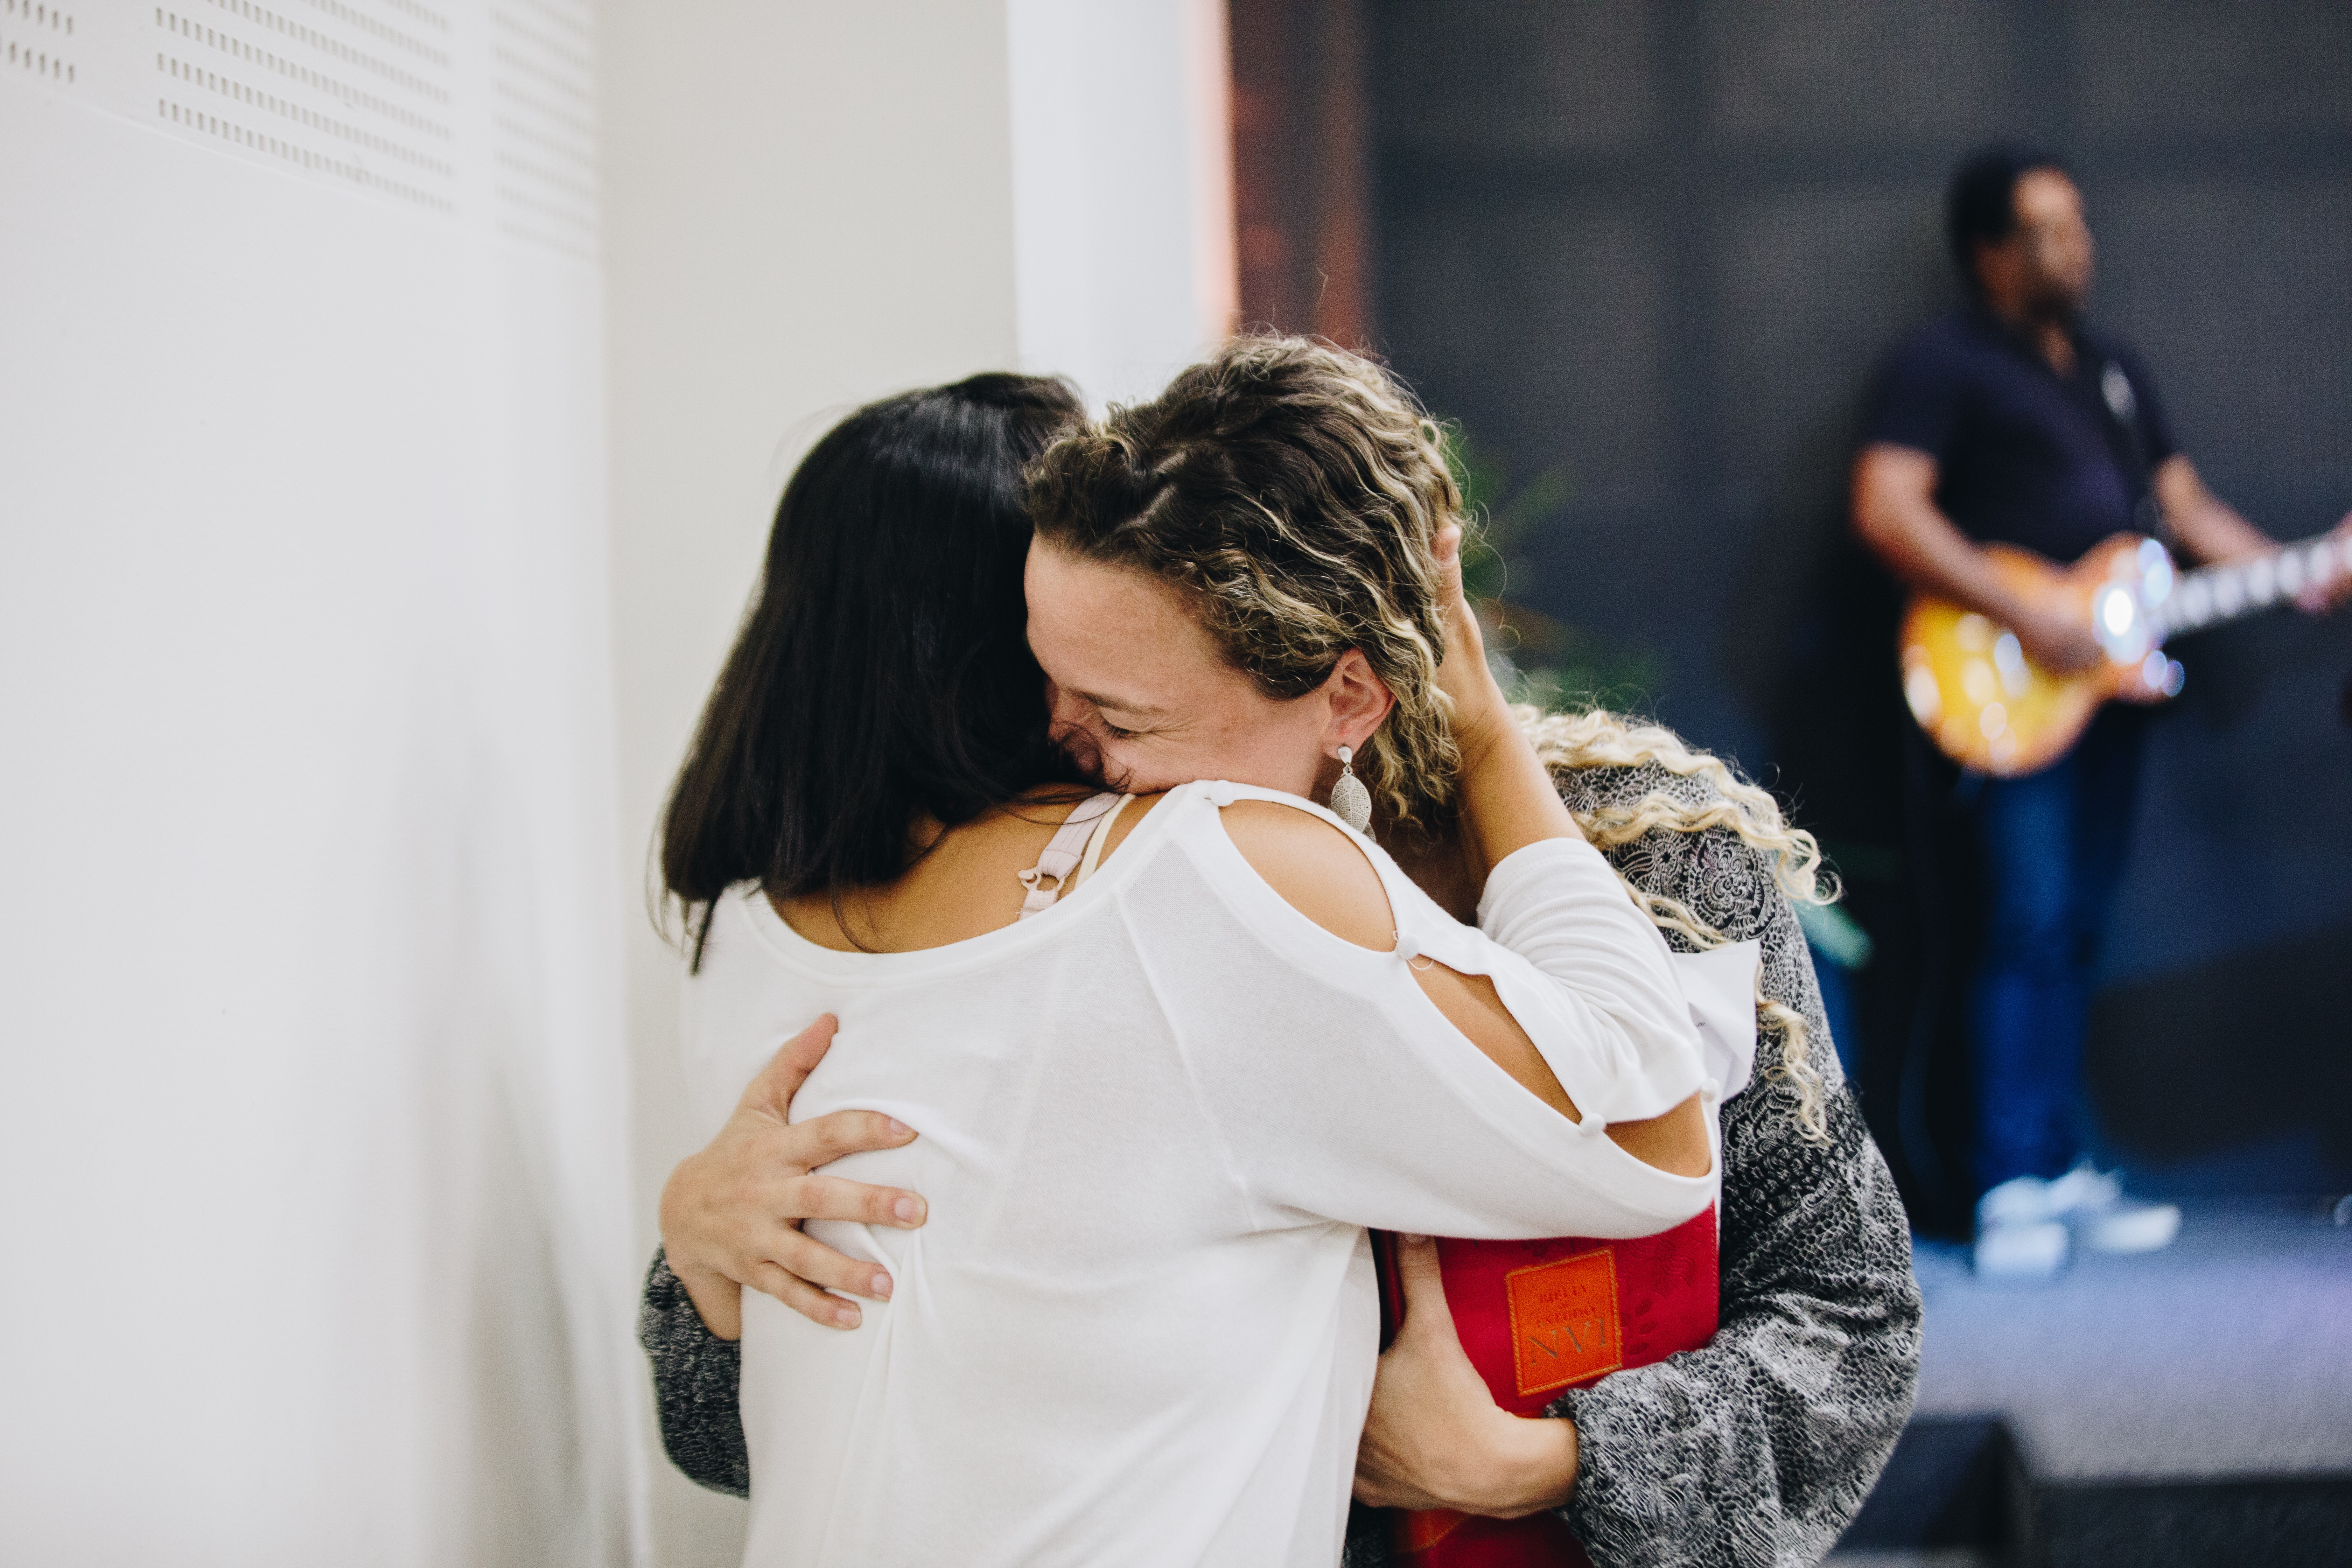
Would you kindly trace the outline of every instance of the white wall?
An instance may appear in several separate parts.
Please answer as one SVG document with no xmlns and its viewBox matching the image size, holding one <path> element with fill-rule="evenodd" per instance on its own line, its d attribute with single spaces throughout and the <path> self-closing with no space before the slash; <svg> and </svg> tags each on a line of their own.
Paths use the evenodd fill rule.
<svg viewBox="0 0 2352 1568">
<path fill-rule="evenodd" d="M 675 1060 L 676 964 L 644 918 L 646 855 L 661 792 L 752 584 L 770 508 L 799 451 L 845 408 L 885 392 L 1009 364 L 1072 371 L 1097 398 L 1139 395 L 1225 328 L 1232 305 L 1218 0 L 353 0 L 293 8 L 217 0 L 0 7 L 0 1244 L 13 1268 L 0 1311 L 0 1557 L 49 1564 L 490 1564 L 733 1561 L 740 1505 L 695 1492 L 656 1458 L 631 1321 L 659 1178 L 685 1148 Z"/>
<path fill-rule="evenodd" d="M 1097 400 L 1143 395 L 1229 326 L 1233 289 L 1221 0 L 877 0 L 744 6 L 721 0 L 604 0 L 605 180 L 623 846 L 628 876 L 642 882 L 661 796 L 753 584 L 772 510 L 793 462 L 834 419 L 869 398 L 990 368 L 1072 373 Z M 629 1026 L 635 1064 L 641 1240 L 649 1252 L 659 1181 L 690 1146 L 676 1058 L 677 958 L 637 920 L 631 922 Z M 667 1564 L 733 1563 L 740 1553 L 741 1505 L 691 1488 L 655 1455 L 656 1555 Z"/>
<path fill-rule="evenodd" d="M 603 495 L 604 412 L 587 14 L 540 0 L 521 24 L 494 3 L 362 9 L 398 37 L 305 8 L 299 36 L 256 21 L 276 8 L 181 3 L 9 6 L 0 37 L 42 65 L 0 75 L 0 1559 L 52 1565 L 599 1563 L 626 1561 L 640 1528 L 628 1296 L 640 1263 L 630 1226 Z"/>
</svg>

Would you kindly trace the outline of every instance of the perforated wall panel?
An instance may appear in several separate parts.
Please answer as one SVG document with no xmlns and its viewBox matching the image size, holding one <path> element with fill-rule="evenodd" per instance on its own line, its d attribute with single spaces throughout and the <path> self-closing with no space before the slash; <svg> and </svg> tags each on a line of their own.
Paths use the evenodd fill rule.
<svg viewBox="0 0 2352 1568">
<path fill-rule="evenodd" d="M 85 101 L 230 155 L 586 258 L 595 255 L 598 221 L 593 93 L 594 14 L 587 0 L 492 0 L 488 5 L 419 0 L 167 0 L 163 3 L 68 5 L 0 0 L 0 37 L 10 65 Z"/>
</svg>

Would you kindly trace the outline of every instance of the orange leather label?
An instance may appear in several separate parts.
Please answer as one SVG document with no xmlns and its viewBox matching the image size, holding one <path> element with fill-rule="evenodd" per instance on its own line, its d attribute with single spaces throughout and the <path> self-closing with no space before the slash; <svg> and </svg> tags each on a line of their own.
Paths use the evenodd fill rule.
<svg viewBox="0 0 2352 1568">
<path fill-rule="evenodd" d="M 1604 1247 L 1552 1262 L 1514 1270 L 1505 1277 L 1511 1321 L 1517 1387 L 1522 1398 L 1616 1371 L 1623 1364 L 1613 1253 Z"/>
</svg>

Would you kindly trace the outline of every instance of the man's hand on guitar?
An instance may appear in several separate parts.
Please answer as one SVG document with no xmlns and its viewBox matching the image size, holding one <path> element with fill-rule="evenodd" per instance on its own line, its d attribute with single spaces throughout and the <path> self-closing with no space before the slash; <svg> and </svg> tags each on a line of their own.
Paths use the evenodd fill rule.
<svg viewBox="0 0 2352 1568">
<path fill-rule="evenodd" d="M 2276 552 L 2280 542 L 2250 522 L 2207 488 L 2187 456 L 2177 453 L 2158 468 L 2152 479 L 2178 542 L 2189 556 L 2200 563 L 2218 563 L 2246 560 Z M 2329 560 L 2291 595 L 2293 603 L 2306 615 L 2324 615 L 2352 597 L 2352 514 L 2347 514 L 2333 531 Z"/>
<path fill-rule="evenodd" d="M 1921 451 L 1881 443 L 1866 448 L 1855 464 L 1853 495 L 1853 521 L 1858 535 L 1897 574 L 1916 590 L 1981 613 L 2014 630 L 2026 655 L 2049 672 L 2067 675 L 2095 668 L 2105 655 L 2078 613 L 2022 597 L 2011 589 L 1984 550 L 1968 538 L 1940 511 L 1934 499 L 1939 468 L 1935 458 Z"/>
<path fill-rule="evenodd" d="M 2335 544 L 2332 565 L 2324 574 L 2304 584 L 2294 596 L 2295 606 L 2307 615 L 2323 616 L 2352 600 L 2352 514 L 2347 514 L 2331 533 Z"/>
<path fill-rule="evenodd" d="M 2086 622 L 2073 611 L 2021 605 L 2010 623 L 2028 658 L 2051 673 L 2070 674 L 2097 668 L 2105 658 L 2105 653 Z"/>
</svg>

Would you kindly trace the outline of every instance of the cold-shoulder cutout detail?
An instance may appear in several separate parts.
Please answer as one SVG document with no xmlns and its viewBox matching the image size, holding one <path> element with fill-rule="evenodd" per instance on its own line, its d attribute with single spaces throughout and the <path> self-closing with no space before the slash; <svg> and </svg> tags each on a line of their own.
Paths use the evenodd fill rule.
<svg viewBox="0 0 2352 1568">
<path fill-rule="evenodd" d="M 1315 814 L 1274 800 L 1237 799 L 1222 810 L 1223 825 L 1235 848 L 1274 891 L 1317 925 L 1353 944 L 1380 952 L 1397 951 L 1400 937 L 1389 896 L 1375 868 L 1349 834 Z M 1582 1117 L 1528 1034 L 1506 1006 L 1489 976 L 1464 973 L 1427 958 L 1408 958 L 1418 988 L 1450 1023 L 1515 1080 L 1571 1122 Z"/>
<path fill-rule="evenodd" d="M 1288 904 L 1328 931 L 1359 946 L 1386 953 L 1396 946 L 1396 924 L 1388 894 L 1372 863 L 1347 832 L 1308 811 L 1269 799 L 1236 799 L 1221 812 L 1227 837 L 1261 879 Z"/>
</svg>

